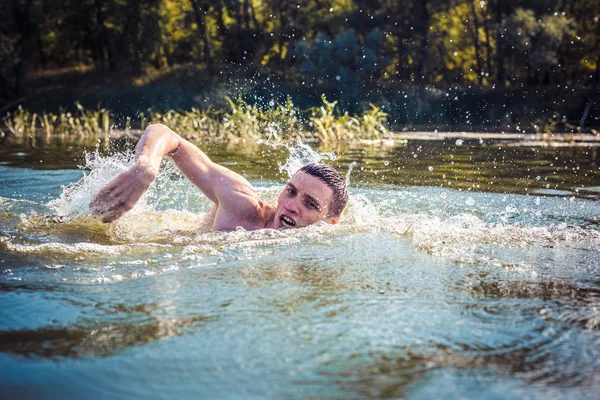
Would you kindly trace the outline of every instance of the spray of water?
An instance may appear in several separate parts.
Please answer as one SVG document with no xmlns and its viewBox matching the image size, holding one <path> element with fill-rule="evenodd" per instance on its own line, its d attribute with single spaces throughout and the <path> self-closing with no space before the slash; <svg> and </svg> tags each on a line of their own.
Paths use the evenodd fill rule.
<svg viewBox="0 0 600 400">
<path fill-rule="evenodd" d="M 164 237 L 164 232 L 189 231 L 205 231 L 204 216 L 213 204 L 187 181 L 172 163 L 164 161 L 155 181 L 133 209 L 111 225 L 110 230 L 114 237 L 126 241 L 149 241 L 157 237 Z M 133 151 L 117 153 L 108 156 L 102 155 L 98 148 L 93 152 L 85 154 L 85 165 L 81 166 L 83 177 L 77 182 L 63 187 L 61 195 L 46 205 L 64 222 L 99 220 L 97 216 L 92 215 L 89 206 L 95 195 L 108 183 L 118 175 L 132 166 L 135 158 Z M 279 169 L 291 177 L 303 166 L 309 163 L 317 163 L 326 160 L 335 160 L 335 154 L 317 152 L 300 141 L 289 144 L 281 142 L 274 132 L 267 140 L 258 142 L 274 148 L 283 147 L 290 153 L 285 162 L 279 165 Z M 270 188 L 261 188 L 265 193 L 260 192 L 267 198 L 271 197 Z"/>
<path fill-rule="evenodd" d="M 329 160 L 333 161 L 336 159 L 336 155 L 331 152 L 318 152 L 314 150 L 308 145 L 304 143 L 299 139 L 293 144 L 282 143 L 277 136 L 270 134 L 268 140 L 259 140 L 257 144 L 264 144 L 273 148 L 282 147 L 286 148 L 290 154 L 284 163 L 279 165 L 280 172 L 286 172 L 289 178 L 290 178 L 300 169 L 304 166 L 311 163 L 318 163 L 324 160 Z M 274 139 L 276 141 L 270 141 Z"/>
<path fill-rule="evenodd" d="M 73 220 L 80 217 L 90 216 L 89 205 L 93 198 L 100 190 L 105 185 L 116 176 L 124 171 L 132 165 L 134 159 L 134 155 L 131 151 L 120 153 L 107 157 L 100 155 L 98 147 L 94 152 L 85 154 L 85 165 L 80 167 L 85 174 L 78 182 L 62 187 L 62 192 L 59 198 L 50 201 L 47 205 L 55 214 L 68 220 Z"/>
<path fill-rule="evenodd" d="M 354 160 L 350 165 L 345 177 L 345 183 L 348 188 L 350 185 L 350 178 L 352 171 L 357 164 L 356 160 L 355 162 Z"/>
<path fill-rule="evenodd" d="M 212 204 L 183 177 L 171 163 L 165 162 L 155 182 L 134 209 L 110 226 L 109 231 L 113 238 L 127 242 L 155 242 L 218 245 L 245 243 L 250 246 L 272 243 L 297 243 L 298 239 L 307 240 L 361 232 L 385 232 L 395 236 L 410 238 L 416 247 L 434 254 L 465 254 L 465 246 L 519 246 L 537 244 L 552 246 L 558 243 L 575 243 L 579 246 L 594 246 L 600 243 L 600 235 L 597 230 L 559 226 L 521 226 L 503 218 L 495 218 L 495 210 L 484 208 L 485 201 L 474 201 L 474 193 L 466 200 L 471 208 L 481 203 L 483 207 L 477 215 L 458 210 L 448 210 L 449 204 L 460 204 L 464 201 L 461 193 L 448 190 L 438 193 L 429 193 L 426 189 L 414 190 L 376 190 L 372 193 L 368 190 L 357 188 L 353 190 L 344 217 L 338 226 L 318 225 L 307 229 L 289 230 L 272 237 L 267 233 L 238 232 L 234 235 L 207 233 L 203 218 Z M 62 222 L 94 221 L 88 206 L 95 194 L 114 177 L 131 166 L 135 155 L 130 152 L 104 156 L 97 151 L 85 156 L 84 175 L 80 181 L 64 187 L 60 197 L 47 204 Z M 306 144 L 299 142 L 289 144 L 270 138 L 262 143 L 272 147 L 286 147 L 290 156 L 278 167 L 290 177 L 305 164 L 335 159 L 335 154 L 315 152 Z M 264 198 L 270 198 L 279 188 L 259 186 L 258 191 Z M 39 218 L 31 218 L 21 224 L 31 230 L 29 223 L 36 225 Z M 355 163 L 351 163 L 345 178 L 348 185 Z M 433 201 L 439 197 L 441 202 Z"/>
</svg>

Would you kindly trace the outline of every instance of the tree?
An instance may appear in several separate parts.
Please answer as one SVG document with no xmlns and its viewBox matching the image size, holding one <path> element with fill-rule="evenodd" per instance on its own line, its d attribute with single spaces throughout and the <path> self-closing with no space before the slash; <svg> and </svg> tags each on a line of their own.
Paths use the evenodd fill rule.
<svg viewBox="0 0 600 400">
<path fill-rule="evenodd" d="M 572 28 L 572 21 L 561 14 L 546 15 L 538 19 L 532 10 L 527 10 L 519 8 L 507 19 L 505 26 L 507 33 L 505 37 L 505 43 L 514 65 L 518 68 L 514 73 L 518 76 L 522 75 L 519 70 L 523 71 L 529 84 L 549 83 L 557 72 L 559 64 L 559 50 L 567 39 L 573 35 Z"/>
<path fill-rule="evenodd" d="M 31 67 L 34 55 L 37 51 L 38 39 L 38 26 L 40 15 L 40 3 L 33 0 L 1 0 L 0 9 L 5 17 L 0 32 L 0 88 L 2 92 L 0 98 L 10 98 L 22 95 L 22 87 L 26 74 Z"/>
</svg>

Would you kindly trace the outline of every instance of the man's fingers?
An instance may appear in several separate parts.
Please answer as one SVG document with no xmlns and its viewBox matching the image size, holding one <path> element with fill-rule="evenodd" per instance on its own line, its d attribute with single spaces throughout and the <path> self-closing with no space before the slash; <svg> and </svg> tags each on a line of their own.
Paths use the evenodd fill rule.
<svg viewBox="0 0 600 400">
<path fill-rule="evenodd" d="M 124 202 L 120 199 L 127 198 L 127 194 L 125 192 L 128 188 L 121 189 L 114 187 L 102 189 L 92 200 L 89 206 L 92 212 L 99 214 L 103 214 L 116 208 L 124 206 Z"/>
<path fill-rule="evenodd" d="M 113 189 L 108 187 L 104 187 L 95 195 L 90 203 L 90 208 L 100 210 L 104 204 L 105 204 L 110 201 L 111 198 L 113 198 L 112 190 Z"/>
<path fill-rule="evenodd" d="M 98 196 L 90 203 L 90 207 L 93 213 L 99 214 L 103 214 L 114 209 L 119 206 L 119 203 L 114 200 L 116 199 L 107 198 L 104 196 Z"/>
<path fill-rule="evenodd" d="M 102 222 L 111 222 L 119 218 L 134 207 L 141 196 L 148 187 L 141 185 L 139 181 L 130 176 L 130 170 L 121 174 L 106 185 L 92 200 L 89 205 L 90 209 L 93 213 L 102 215 Z"/>
<path fill-rule="evenodd" d="M 101 214 L 103 216 L 102 221 L 106 223 L 108 222 L 112 222 L 120 218 L 127 212 L 131 210 L 135 205 L 135 203 L 131 201 L 118 201 L 113 199 L 112 202 L 102 204 L 102 207 L 98 207 L 94 210 L 97 214 Z"/>
<path fill-rule="evenodd" d="M 126 212 L 125 210 L 119 209 L 121 210 L 117 210 L 109 212 L 103 215 L 102 222 L 105 223 L 109 223 L 114 221 L 122 217 Z"/>
</svg>

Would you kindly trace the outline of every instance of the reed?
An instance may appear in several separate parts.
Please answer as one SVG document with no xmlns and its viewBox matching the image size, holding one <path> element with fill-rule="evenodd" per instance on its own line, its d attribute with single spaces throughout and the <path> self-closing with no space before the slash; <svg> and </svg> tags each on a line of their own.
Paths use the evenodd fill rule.
<svg viewBox="0 0 600 400">
<path fill-rule="evenodd" d="M 387 120 L 388 114 L 378 107 L 370 103 L 370 108 L 357 116 L 350 116 L 346 111 L 343 115 L 337 112 L 337 101 L 329 102 L 323 95 L 322 99 L 323 105 L 311 108 L 309 117 L 310 125 L 313 128 L 318 140 L 325 142 L 339 142 L 369 139 L 386 139 L 391 137 L 392 133 L 387 126 Z"/>
<path fill-rule="evenodd" d="M 59 114 L 45 113 L 39 114 L 30 112 L 19 106 L 15 112 L 6 114 L 2 121 L 5 129 L 11 134 L 17 137 L 50 136 L 87 136 L 91 135 L 96 136 L 105 136 L 110 134 L 112 125 L 110 112 L 106 109 L 94 110 L 90 110 L 83 108 L 80 104 L 76 104 L 77 113 L 65 112 L 60 112 Z"/>
<path fill-rule="evenodd" d="M 339 112 L 336 101 L 328 101 L 323 95 L 322 105 L 303 111 L 297 109 L 289 97 L 284 103 L 272 104 L 266 107 L 250 104 L 240 97 L 234 100 L 226 96 L 228 108 L 223 110 L 209 108 L 203 111 L 196 108 L 186 111 L 169 110 L 165 112 L 150 111 L 138 113 L 135 118 L 127 118 L 120 121 L 108 110 L 103 108 L 95 110 L 87 109 L 80 104 L 76 104 L 76 112 L 45 113 L 37 114 L 19 107 L 13 113 L 8 113 L 2 118 L 3 130 L 16 137 L 53 136 L 109 136 L 115 126 L 127 134 L 134 130 L 143 130 L 148 123 L 163 123 L 186 138 L 192 140 L 204 140 L 225 141 L 233 139 L 245 139 L 256 140 L 268 137 L 276 137 L 283 141 L 298 139 L 328 143 L 348 142 L 363 139 L 383 139 L 391 137 L 391 133 L 387 127 L 387 114 L 380 108 L 374 105 L 360 115 L 351 115 Z"/>
</svg>

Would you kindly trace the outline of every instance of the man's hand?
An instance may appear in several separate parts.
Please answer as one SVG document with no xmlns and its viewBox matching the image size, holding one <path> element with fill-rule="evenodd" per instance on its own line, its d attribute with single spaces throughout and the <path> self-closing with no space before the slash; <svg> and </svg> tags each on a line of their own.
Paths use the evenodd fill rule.
<svg viewBox="0 0 600 400">
<path fill-rule="evenodd" d="M 90 204 L 90 208 L 93 213 L 102 215 L 102 221 L 106 223 L 114 221 L 120 218 L 127 212 L 132 209 L 154 180 L 156 176 L 156 172 L 147 164 L 138 160 L 131 168 L 119 175 L 105 186 L 101 190 L 93 199 Z"/>
</svg>

